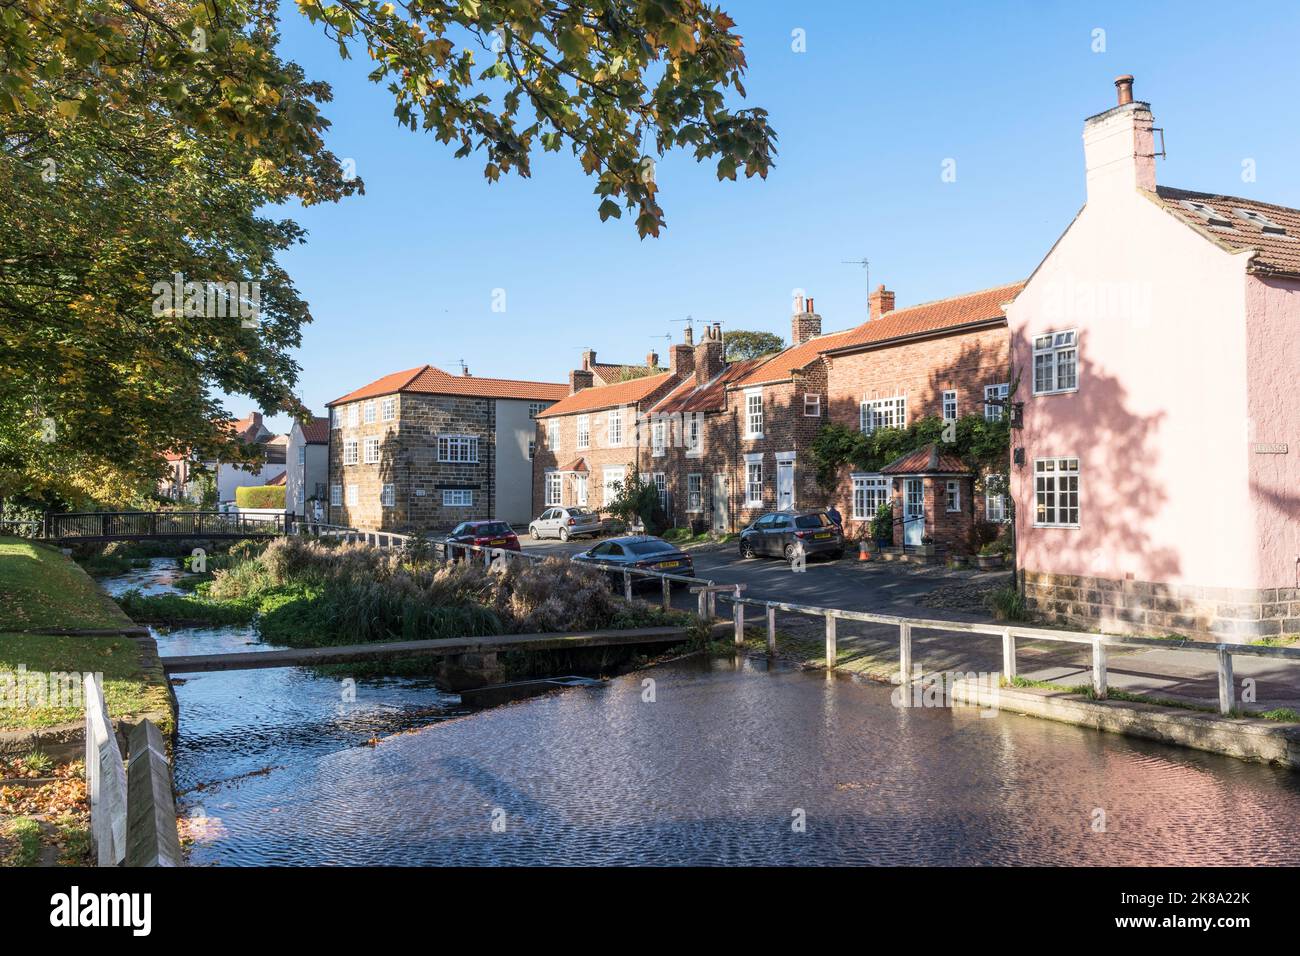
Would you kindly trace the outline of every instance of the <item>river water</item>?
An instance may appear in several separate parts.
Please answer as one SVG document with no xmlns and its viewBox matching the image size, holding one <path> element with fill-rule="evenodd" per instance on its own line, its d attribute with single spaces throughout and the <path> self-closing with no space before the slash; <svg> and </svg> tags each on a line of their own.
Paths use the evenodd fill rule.
<svg viewBox="0 0 1300 956">
<path fill-rule="evenodd" d="M 1014 715 L 983 717 L 974 709 L 896 708 L 888 687 L 786 668 L 769 669 L 762 660 L 691 658 L 492 710 L 466 713 L 455 696 L 417 679 L 359 681 L 350 701 L 340 680 L 291 669 L 194 675 L 175 689 L 181 706 L 176 762 L 179 813 L 190 820 L 195 865 L 512 864 L 1300 864 L 1300 773 Z M 265 649 L 246 627 L 158 632 L 162 655 Z M 111 594 L 134 586 L 169 592 L 177 572 L 162 558 L 152 568 L 103 580 Z"/>
</svg>

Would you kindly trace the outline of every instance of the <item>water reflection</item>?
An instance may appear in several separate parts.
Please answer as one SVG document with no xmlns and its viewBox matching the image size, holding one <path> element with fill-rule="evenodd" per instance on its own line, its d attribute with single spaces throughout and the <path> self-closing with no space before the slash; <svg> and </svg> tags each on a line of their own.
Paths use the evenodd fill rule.
<svg viewBox="0 0 1300 956">
<path fill-rule="evenodd" d="M 898 709 L 890 703 L 890 688 L 735 659 L 691 659 L 453 720 L 455 698 L 413 681 L 390 681 L 358 686 L 356 710 L 340 702 L 338 682 L 291 670 L 202 675 L 176 689 L 182 705 L 177 787 L 217 781 L 183 796 L 182 809 L 207 818 L 192 858 L 197 864 L 1185 864 L 1300 863 L 1300 782 L 1288 771 L 1008 714 L 983 719 L 975 709 Z M 164 655 L 238 645 L 257 638 L 245 630 L 223 629 L 159 635 Z M 642 700 L 645 677 L 656 680 L 654 703 Z M 396 733 L 366 747 L 387 722 Z"/>
</svg>

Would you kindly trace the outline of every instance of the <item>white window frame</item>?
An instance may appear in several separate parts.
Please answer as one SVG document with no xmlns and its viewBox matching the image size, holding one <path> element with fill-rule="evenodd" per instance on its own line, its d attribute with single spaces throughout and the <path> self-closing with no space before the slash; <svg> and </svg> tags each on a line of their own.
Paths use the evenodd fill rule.
<svg viewBox="0 0 1300 956">
<path fill-rule="evenodd" d="M 437 462 L 442 463 L 465 464 L 479 464 L 478 450 L 479 440 L 477 435 L 453 434 L 439 434 L 437 438 Z"/>
<path fill-rule="evenodd" d="M 745 506 L 751 508 L 763 506 L 763 484 L 764 480 L 762 454 L 745 455 Z"/>
<path fill-rule="evenodd" d="M 358 405 L 354 403 L 348 406 L 348 421 L 347 423 L 349 427 L 356 427 L 358 424 Z"/>
<path fill-rule="evenodd" d="M 623 440 L 622 408 L 610 409 L 607 415 L 607 442 L 610 447 L 621 447 Z"/>
<path fill-rule="evenodd" d="M 336 407 L 331 409 L 331 429 L 341 429 L 343 426 L 343 416 L 342 409 Z"/>
<path fill-rule="evenodd" d="M 533 461 L 535 459 L 536 447 L 536 439 L 529 439 L 527 443 L 527 457 L 529 461 Z"/>
<path fill-rule="evenodd" d="M 805 417 L 821 418 L 821 397 L 820 393 L 805 393 L 804 398 L 804 409 L 803 413 Z"/>
<path fill-rule="evenodd" d="M 654 417 L 651 422 L 651 436 L 652 456 L 661 457 L 666 454 L 668 421 L 662 417 Z"/>
<path fill-rule="evenodd" d="M 745 438 L 755 440 L 764 438 L 764 413 L 762 388 L 758 389 L 751 389 L 744 392 L 745 406 Z"/>
<path fill-rule="evenodd" d="M 1009 396 L 1009 383 L 998 383 L 984 386 L 985 403 L 984 408 L 984 417 L 986 421 L 991 422 L 1001 421 L 1006 413 L 1005 405 L 989 404 L 989 400 L 1005 401 Z"/>
<path fill-rule="evenodd" d="M 355 484 L 348 484 L 346 490 L 346 499 L 348 507 L 354 507 L 358 505 L 359 501 L 359 487 Z"/>
<path fill-rule="evenodd" d="M 687 473 L 687 513 L 701 513 L 703 509 L 703 490 L 702 473 Z"/>
<path fill-rule="evenodd" d="M 562 475 L 556 471 L 547 471 L 544 477 L 544 502 L 547 507 L 555 507 L 562 505 Z"/>
<path fill-rule="evenodd" d="M 1078 529 L 1080 525 L 1081 511 L 1081 475 L 1080 460 L 1076 455 L 1034 459 L 1034 510 L 1032 523 L 1034 527 L 1049 528 Z M 1049 510 L 1045 500 L 1051 495 L 1051 520 L 1040 519 L 1040 513 Z M 1073 489 L 1061 490 L 1062 478 L 1067 479 L 1073 478 Z M 1061 494 L 1073 495 L 1073 506 L 1061 504 Z M 1061 520 L 1063 511 L 1065 520 Z M 1070 520 L 1072 511 L 1074 520 Z"/>
<path fill-rule="evenodd" d="M 375 401 L 366 401 L 363 407 L 363 422 L 366 424 L 374 424 L 377 418 L 377 410 Z"/>
<path fill-rule="evenodd" d="M 364 462 L 368 464 L 380 463 L 381 452 L 380 448 L 381 442 L 378 437 L 368 437 L 364 439 Z"/>
<path fill-rule="evenodd" d="M 450 508 L 473 507 L 473 489 L 444 489 L 442 492 L 442 506 Z"/>
<path fill-rule="evenodd" d="M 695 412 L 683 413 L 682 420 L 683 441 L 686 450 L 684 455 L 694 458 L 701 457 L 703 453 L 703 443 L 702 414 Z"/>
<path fill-rule="evenodd" d="M 961 513 L 961 479 L 947 479 L 945 482 L 945 513 Z"/>
<path fill-rule="evenodd" d="M 576 445 L 576 449 L 583 450 L 590 448 L 590 416 L 585 414 L 577 416 L 576 423 L 577 432 Z"/>
<path fill-rule="evenodd" d="M 604 468 L 602 472 L 602 504 L 607 507 L 613 500 L 614 494 L 611 486 L 615 481 L 621 485 L 626 481 L 626 468 L 622 466 L 610 466 Z M 617 478 L 612 477 L 617 474 Z"/>
<path fill-rule="evenodd" d="M 878 473 L 856 473 L 851 475 L 852 483 L 852 520 L 869 521 L 873 519 L 880 504 L 892 502 L 892 484 L 891 479 Z"/>
<path fill-rule="evenodd" d="M 332 484 L 330 491 L 330 505 L 333 507 L 341 507 L 343 503 L 343 486 L 340 484 Z"/>
<path fill-rule="evenodd" d="M 1044 333 L 1033 337 L 1032 375 L 1033 375 L 1033 395 L 1061 394 L 1078 391 L 1078 339 L 1077 330 L 1069 329 Z M 1069 367 L 1071 380 L 1068 385 L 1061 385 L 1062 372 L 1065 367 Z"/>
<path fill-rule="evenodd" d="M 359 464 L 359 443 L 357 439 L 349 439 L 344 441 L 343 446 L 343 464 L 346 466 Z"/>
<path fill-rule="evenodd" d="M 985 520 L 992 523 L 1002 524 L 1007 522 L 1006 495 L 986 488 L 985 497 Z"/>
<path fill-rule="evenodd" d="M 381 419 L 384 421 L 391 421 L 396 419 L 397 413 L 397 401 L 396 397 L 387 397 L 381 403 Z"/>
<path fill-rule="evenodd" d="M 657 472 L 652 474 L 652 480 L 656 488 L 661 508 L 666 512 L 668 509 L 668 492 L 666 474 L 662 472 Z"/>
<path fill-rule="evenodd" d="M 907 423 L 907 400 L 905 395 L 897 395 L 892 397 L 873 399 L 863 399 L 860 408 L 860 430 L 865 434 L 870 434 L 879 428 L 889 427 L 894 428 L 905 428 Z"/>
<path fill-rule="evenodd" d="M 560 445 L 560 428 L 559 421 L 555 419 L 549 419 L 546 424 L 546 442 L 548 449 L 554 451 L 559 449 Z"/>
<path fill-rule="evenodd" d="M 384 507 L 395 507 L 395 484 L 383 484 L 381 487 L 380 504 Z"/>
<path fill-rule="evenodd" d="M 958 417 L 958 394 L 956 390 L 944 390 L 942 394 L 941 417 L 944 422 L 955 422 Z"/>
</svg>

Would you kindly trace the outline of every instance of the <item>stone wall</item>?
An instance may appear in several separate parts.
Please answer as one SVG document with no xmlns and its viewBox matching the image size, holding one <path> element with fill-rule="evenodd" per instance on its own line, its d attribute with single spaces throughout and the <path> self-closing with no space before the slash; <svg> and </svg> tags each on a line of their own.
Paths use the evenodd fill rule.
<svg viewBox="0 0 1300 956">
<path fill-rule="evenodd" d="M 1024 571 L 1026 600 L 1029 609 L 1042 619 L 1069 626 L 1126 634 L 1160 636 L 1176 633 L 1227 643 L 1250 643 L 1260 638 L 1300 633 L 1300 588 L 1247 589 L 1181 585 Z"/>
</svg>

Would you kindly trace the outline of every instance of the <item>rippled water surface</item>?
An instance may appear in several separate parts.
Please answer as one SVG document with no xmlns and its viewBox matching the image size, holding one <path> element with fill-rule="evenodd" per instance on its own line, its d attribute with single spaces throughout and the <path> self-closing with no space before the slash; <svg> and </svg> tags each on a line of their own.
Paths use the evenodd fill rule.
<svg viewBox="0 0 1300 956">
<path fill-rule="evenodd" d="M 990 863 L 1225 864 L 1300 863 L 1300 774 L 1010 714 L 984 718 L 976 710 L 895 709 L 887 687 L 753 663 L 691 659 L 457 719 L 456 698 L 414 681 L 359 682 L 355 703 L 341 702 L 338 682 L 291 670 L 201 675 L 176 688 L 182 711 L 176 769 L 182 812 L 205 820 L 191 859 L 197 864 L 809 864 L 826 863 L 971 864 Z M 163 655 L 245 647 L 257 637 L 238 629 L 180 631 L 159 637 Z"/>
</svg>

